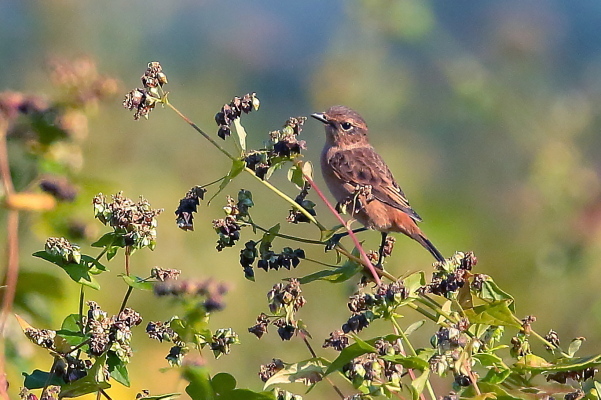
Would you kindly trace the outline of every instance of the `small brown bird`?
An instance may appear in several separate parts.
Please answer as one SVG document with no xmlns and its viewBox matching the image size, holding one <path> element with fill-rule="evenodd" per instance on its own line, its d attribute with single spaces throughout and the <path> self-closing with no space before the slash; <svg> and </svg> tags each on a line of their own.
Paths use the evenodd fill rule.
<svg viewBox="0 0 601 400">
<path fill-rule="evenodd" d="M 355 231 L 372 229 L 382 232 L 382 245 L 380 249 L 380 264 L 384 245 L 388 232 L 400 232 L 414 239 L 430 252 L 437 261 L 443 261 L 444 257 L 427 238 L 416 223 L 423 220 L 413 209 L 382 158 L 369 143 L 366 121 L 355 111 L 345 106 L 337 105 L 332 107 L 324 113 L 317 113 L 310 115 L 325 124 L 326 142 L 321 155 L 321 167 L 324 180 L 339 206 L 344 204 L 351 205 L 349 213 L 365 226 Z"/>
</svg>

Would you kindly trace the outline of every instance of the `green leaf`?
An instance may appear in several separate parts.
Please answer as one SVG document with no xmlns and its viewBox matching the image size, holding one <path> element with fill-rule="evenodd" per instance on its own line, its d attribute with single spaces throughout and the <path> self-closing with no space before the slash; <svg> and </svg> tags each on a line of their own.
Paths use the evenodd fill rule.
<svg viewBox="0 0 601 400">
<path fill-rule="evenodd" d="M 488 325 L 509 326 L 517 328 L 522 327 L 514 318 L 513 314 L 509 308 L 509 300 L 502 300 L 483 305 L 477 306 L 471 309 L 465 310 L 465 314 L 471 324 L 483 324 Z"/>
<path fill-rule="evenodd" d="M 428 361 L 416 356 L 409 356 L 395 355 L 393 356 L 386 356 L 380 357 L 384 360 L 392 362 L 396 364 L 399 364 L 403 366 L 408 369 L 414 369 L 418 370 L 423 371 L 429 368 L 429 364 Z"/>
<path fill-rule="evenodd" d="M 408 336 L 415 332 L 425 324 L 425 320 L 420 320 L 410 325 L 405 331 L 405 335 Z"/>
<path fill-rule="evenodd" d="M 488 370 L 488 374 L 478 382 L 483 382 L 493 384 L 500 384 L 504 382 L 512 373 L 511 369 L 503 368 L 500 369 L 492 368 Z"/>
<path fill-rule="evenodd" d="M 105 248 L 113 246 L 113 245 L 117 240 L 120 235 L 114 232 L 109 232 L 105 234 L 95 242 L 91 244 L 92 247 L 101 248 Z"/>
<path fill-rule="evenodd" d="M 244 127 L 243 126 L 240 121 L 240 118 L 236 118 L 233 122 L 236 133 L 238 137 L 241 148 L 244 151 L 246 151 L 246 140 L 247 134 Z"/>
<path fill-rule="evenodd" d="M 130 387 L 130 383 L 128 371 L 124 362 L 114 353 L 110 351 L 107 361 L 108 370 L 110 374 L 110 376 L 118 382 L 127 387 Z"/>
<path fill-rule="evenodd" d="M 47 383 L 51 385 L 60 386 L 65 385 L 65 382 L 54 374 L 36 369 L 31 374 L 23 373 L 22 375 L 25 377 L 23 385 L 26 388 L 31 390 L 36 389 L 40 389 L 44 387 Z"/>
<path fill-rule="evenodd" d="M 210 376 L 208 371 L 205 367 L 189 366 L 183 369 L 182 377 L 190 382 L 184 391 L 194 400 L 212 400 L 216 399 L 216 394 L 211 384 Z"/>
<path fill-rule="evenodd" d="M 423 392 L 429 377 L 430 369 L 425 369 L 419 377 L 411 381 L 410 387 L 412 395 L 412 400 L 418 400 L 420 396 Z"/>
<path fill-rule="evenodd" d="M 302 170 L 296 165 L 293 165 L 288 171 L 287 177 L 289 181 L 296 185 L 298 189 L 302 189 L 304 187 L 305 181 Z"/>
<path fill-rule="evenodd" d="M 268 232 L 265 232 L 261 240 L 260 246 L 259 249 L 260 254 L 263 255 L 270 251 L 271 245 L 276 236 L 279 232 L 280 228 L 280 224 L 278 223 L 269 229 Z"/>
<path fill-rule="evenodd" d="M 532 354 L 528 354 L 522 358 L 522 359 L 515 363 L 516 368 L 520 370 L 526 370 L 532 372 L 553 372 L 576 371 L 596 366 L 601 364 L 601 354 L 593 356 L 578 358 L 562 358 L 557 360 L 552 364 L 541 358 Z"/>
<path fill-rule="evenodd" d="M 513 312 L 515 312 L 514 298 L 508 293 L 499 288 L 492 278 L 488 277 L 482 283 L 482 288 L 476 293 L 479 298 L 490 302 L 509 301 L 509 309 Z"/>
<path fill-rule="evenodd" d="M 236 389 L 227 393 L 227 400 L 276 400 L 274 393 L 270 391 L 260 392 L 255 392 L 251 390 L 247 389 Z"/>
<path fill-rule="evenodd" d="M 362 266 L 354 261 L 352 260 L 347 260 L 342 266 L 334 269 L 321 270 L 298 279 L 301 284 L 309 283 L 318 280 L 328 281 L 332 283 L 339 283 L 350 279 L 354 276 L 362 271 Z"/>
<path fill-rule="evenodd" d="M 227 373 L 219 373 L 211 378 L 211 383 L 213 388 L 215 392 L 222 396 L 226 393 L 231 391 L 236 388 L 236 379 L 231 375 Z"/>
<path fill-rule="evenodd" d="M 120 275 L 127 285 L 135 289 L 143 290 L 152 291 L 154 286 L 154 282 L 150 281 L 146 281 L 142 278 L 137 276 L 131 276 L 120 274 Z"/>
<path fill-rule="evenodd" d="M 325 373 L 326 376 L 335 371 L 341 370 L 348 363 L 355 358 L 367 353 L 376 353 L 375 347 L 369 348 L 362 344 L 366 342 L 360 341 L 363 343 L 355 343 L 343 349 L 335 360 L 329 366 Z"/>
<path fill-rule="evenodd" d="M 573 357 L 575 354 L 580 348 L 585 339 L 583 338 L 576 338 L 571 341 L 567 351 L 569 356 Z"/>
<path fill-rule="evenodd" d="M 502 358 L 501 358 L 495 354 L 489 353 L 479 353 L 473 355 L 473 358 L 479 361 L 482 365 L 487 367 L 490 366 L 498 366 L 503 365 L 503 363 Z"/>
<path fill-rule="evenodd" d="M 78 264 L 65 261 L 61 256 L 56 255 L 52 255 L 44 251 L 39 251 L 33 254 L 34 257 L 40 258 L 50 262 L 60 267 L 76 282 L 93 288 L 98 290 L 100 287 L 96 280 L 90 275 L 90 269 L 87 264 L 83 263 Z"/>
<path fill-rule="evenodd" d="M 493 393 L 496 397 L 496 400 L 519 400 L 530 399 L 535 400 L 536 396 L 527 394 L 521 391 L 519 397 L 511 394 L 500 386 L 496 384 L 492 384 L 487 382 L 478 381 L 478 387 L 481 393 L 489 395 Z M 472 385 L 463 392 L 461 397 L 464 398 L 481 399 L 482 397 L 477 396 Z"/>
<path fill-rule="evenodd" d="M 100 273 L 108 271 L 105 266 L 98 261 L 94 258 L 90 256 L 86 255 L 82 255 L 81 258 L 80 264 L 82 264 L 86 265 L 89 269 L 90 273 L 96 275 L 100 274 Z"/>
<path fill-rule="evenodd" d="M 226 188 L 229 183 L 245 169 L 246 165 L 245 161 L 240 159 L 236 159 L 232 160 L 232 164 L 229 172 L 223 179 L 217 191 L 211 198 L 208 202 L 209 205 L 213 199 Z"/>
<path fill-rule="evenodd" d="M 403 283 L 409 292 L 409 296 L 411 296 L 415 293 L 417 289 L 425 285 L 426 284 L 425 273 L 421 270 L 410 275 L 403 279 Z"/>
<path fill-rule="evenodd" d="M 317 382 L 321 381 L 324 374 L 326 361 L 320 358 L 314 358 L 303 361 L 287 365 L 282 369 L 277 372 L 265 382 L 264 389 L 276 384 L 300 382 L 308 386 Z"/>
<path fill-rule="evenodd" d="M 81 320 L 81 316 L 78 314 L 69 314 L 63 321 L 61 326 L 61 330 L 77 332 L 79 332 L 81 328 L 80 324 Z"/>
</svg>

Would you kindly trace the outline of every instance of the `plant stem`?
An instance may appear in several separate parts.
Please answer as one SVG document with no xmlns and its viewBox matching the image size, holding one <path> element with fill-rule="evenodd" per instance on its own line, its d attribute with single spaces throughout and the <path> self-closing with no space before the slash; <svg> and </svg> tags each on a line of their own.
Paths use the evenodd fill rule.
<svg viewBox="0 0 601 400">
<path fill-rule="evenodd" d="M 79 307 L 80 327 L 80 331 L 83 335 L 84 327 L 83 305 L 84 303 L 84 286 L 80 285 Z"/>
<path fill-rule="evenodd" d="M 11 312 L 17 286 L 19 267 L 19 239 L 18 235 L 19 223 L 19 212 L 16 210 L 8 210 L 6 229 L 7 245 L 7 261 L 4 280 L 4 293 L 2 297 L 2 308 L 0 314 L 0 396 L 2 399 L 9 400 L 7 389 L 8 385 L 6 378 L 4 338 L 4 330 L 8 316 Z M 5 196 L 10 196 L 14 191 L 14 185 L 11 177 L 6 138 L 8 126 L 6 121 L 0 118 L 0 178 L 4 187 Z"/>
<path fill-rule="evenodd" d="M 325 243 L 321 241 L 293 236 L 279 233 L 276 233 L 274 236 L 286 239 L 303 243 L 322 245 L 325 245 Z M 248 222 L 251 226 L 259 230 L 264 232 L 268 232 L 269 230 L 265 228 L 260 226 L 253 222 Z"/>
<path fill-rule="evenodd" d="M 164 100 L 163 103 L 173 110 L 177 114 L 187 123 L 207 140 L 222 153 L 233 161 L 238 159 L 231 154 L 220 145 L 212 138 L 193 122 L 184 115 L 168 101 Z"/>
<path fill-rule="evenodd" d="M 314 359 L 318 358 L 315 352 L 309 342 L 306 336 L 303 332 L 299 332 L 306 346 Z M 340 397 L 342 399 L 346 398 L 345 397 L 344 395 L 338 387 L 333 382 L 329 377 L 325 377 L 325 378 L 330 384 L 334 389 Z"/>
<path fill-rule="evenodd" d="M 122 302 L 120 309 L 118 314 L 120 314 L 125 308 L 128 300 L 133 290 L 134 289 L 130 286 L 129 286 L 127 291 Z"/>
<path fill-rule="evenodd" d="M 417 356 L 415 349 L 404 332 L 404 331 L 393 316 L 390 321 L 393 323 L 395 329 L 401 337 L 404 342 L 406 343 L 411 355 L 413 356 Z M 436 400 L 437 398 L 434 392 L 433 388 L 429 379 L 426 382 L 426 387 L 428 391 L 429 395 L 432 400 Z"/>
<path fill-rule="evenodd" d="M 127 276 L 131 275 L 130 274 L 130 270 L 129 267 L 130 261 L 131 247 L 129 246 L 127 246 L 125 250 L 125 271 Z"/>
</svg>

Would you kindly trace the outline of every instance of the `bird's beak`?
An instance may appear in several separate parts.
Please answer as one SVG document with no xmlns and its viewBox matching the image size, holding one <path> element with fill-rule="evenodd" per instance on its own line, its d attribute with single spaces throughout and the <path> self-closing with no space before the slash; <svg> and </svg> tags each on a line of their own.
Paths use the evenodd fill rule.
<svg viewBox="0 0 601 400">
<path fill-rule="evenodd" d="M 329 122 L 324 113 L 313 113 L 315 114 L 311 114 L 311 118 L 312 117 L 323 123 L 328 124 Z"/>
</svg>

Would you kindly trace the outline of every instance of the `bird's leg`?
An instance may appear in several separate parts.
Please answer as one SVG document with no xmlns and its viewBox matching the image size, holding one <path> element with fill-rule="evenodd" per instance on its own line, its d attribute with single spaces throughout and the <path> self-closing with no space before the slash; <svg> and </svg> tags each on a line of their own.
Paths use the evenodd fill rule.
<svg viewBox="0 0 601 400">
<path fill-rule="evenodd" d="M 348 231 L 346 231 L 341 233 L 335 234 L 326 242 L 326 251 L 333 249 L 339 242 L 341 239 L 349 234 Z M 368 229 L 366 227 L 362 227 L 360 228 L 355 229 L 351 232 L 356 233 L 362 232 Z"/>
<path fill-rule="evenodd" d="M 386 244 L 387 236 L 388 236 L 387 232 L 381 232 L 382 237 L 381 244 L 379 250 L 379 255 L 378 262 L 377 266 L 382 267 L 382 263 L 384 258 L 384 249 Z"/>
</svg>

